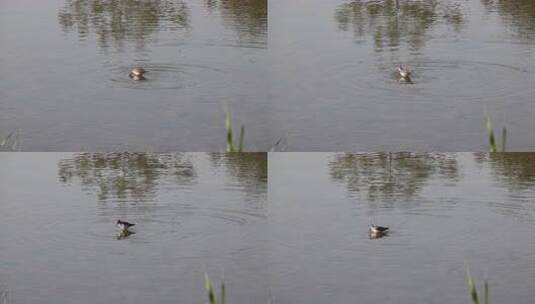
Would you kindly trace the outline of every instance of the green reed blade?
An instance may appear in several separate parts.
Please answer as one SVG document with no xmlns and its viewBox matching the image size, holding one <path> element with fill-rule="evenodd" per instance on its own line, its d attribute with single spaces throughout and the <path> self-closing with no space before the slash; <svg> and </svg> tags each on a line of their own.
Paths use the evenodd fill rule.
<svg viewBox="0 0 535 304">
<path fill-rule="evenodd" d="M 497 148 L 496 143 L 494 132 L 491 121 L 490 117 L 487 112 L 486 110 L 485 112 L 485 126 L 487 130 L 489 138 L 489 148 L 490 152 L 497 152 Z"/>
<path fill-rule="evenodd" d="M 216 298 L 214 290 L 213 285 L 206 272 L 204 276 L 205 284 L 205 289 L 207 290 L 210 304 L 216 304 Z"/>
<path fill-rule="evenodd" d="M 239 143 L 238 152 L 242 152 L 243 151 L 244 135 L 245 128 L 243 123 L 241 126 L 240 132 Z"/>
<path fill-rule="evenodd" d="M 227 152 L 235 152 L 235 149 L 233 141 L 233 134 L 232 125 L 231 116 L 230 112 L 227 111 L 226 114 L 225 125 L 227 133 Z"/>
<path fill-rule="evenodd" d="M 507 130 L 505 124 L 504 125 L 502 131 L 502 139 L 501 152 L 505 152 L 506 150 L 506 144 Z"/>
<path fill-rule="evenodd" d="M 222 281 L 221 286 L 221 302 L 222 304 L 226 304 L 226 288 L 224 282 L 225 281 Z"/>
<path fill-rule="evenodd" d="M 485 280 L 484 285 L 484 302 L 485 304 L 489 304 L 489 289 L 488 282 L 489 281 Z"/>
</svg>

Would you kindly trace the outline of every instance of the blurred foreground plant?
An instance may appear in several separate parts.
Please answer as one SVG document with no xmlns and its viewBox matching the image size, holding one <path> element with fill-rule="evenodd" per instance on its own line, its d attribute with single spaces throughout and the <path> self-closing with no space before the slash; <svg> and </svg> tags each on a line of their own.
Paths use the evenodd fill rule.
<svg viewBox="0 0 535 304">
<path fill-rule="evenodd" d="M 487 111 L 485 111 L 485 126 L 487 130 L 489 139 L 489 151 L 492 152 L 505 152 L 506 148 L 506 142 L 507 130 L 504 122 L 504 125 L 502 129 L 501 144 L 499 148 L 497 145 L 496 138 L 494 133 L 494 129 L 492 125 L 491 119 Z"/>
<path fill-rule="evenodd" d="M 467 281 L 471 298 L 473 303 L 476 304 L 481 304 L 478 290 L 474 279 L 471 275 L 468 266 L 467 269 Z M 484 282 L 483 298 L 484 302 L 481 303 L 488 304 L 489 302 L 489 291 L 488 282 L 486 279 Z"/>
</svg>

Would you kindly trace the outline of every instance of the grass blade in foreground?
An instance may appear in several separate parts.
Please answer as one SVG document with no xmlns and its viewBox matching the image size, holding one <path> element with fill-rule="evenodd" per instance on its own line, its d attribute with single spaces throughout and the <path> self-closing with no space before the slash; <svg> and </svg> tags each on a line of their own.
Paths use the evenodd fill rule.
<svg viewBox="0 0 535 304">
<path fill-rule="evenodd" d="M 233 132 L 232 121 L 230 112 L 226 111 L 225 127 L 227 132 L 227 147 L 226 151 L 229 152 L 243 152 L 244 132 L 245 128 L 243 124 L 241 125 L 239 141 L 239 145 L 237 149 L 234 143 Z"/>
<path fill-rule="evenodd" d="M 502 135 L 500 149 L 498 149 L 498 147 L 492 124 L 491 119 L 487 111 L 485 111 L 485 126 L 487 130 L 489 139 L 489 151 L 492 152 L 505 152 L 506 148 L 506 144 L 507 130 L 505 124 L 505 122 L 502 131 Z"/>
<path fill-rule="evenodd" d="M 476 304 L 480 304 L 478 292 L 476 284 L 474 279 L 471 275 L 469 270 L 467 267 L 467 281 L 471 298 L 473 303 Z M 488 282 L 486 279 L 484 282 L 484 303 L 487 304 L 489 303 L 489 291 Z"/>
<path fill-rule="evenodd" d="M 7 290 L 0 290 L 0 304 L 8 304 L 9 302 L 9 294 Z M 0 288 L 1 289 L 2 289 L 1 285 Z"/>
<path fill-rule="evenodd" d="M 214 289 L 213 284 L 206 272 L 204 276 L 205 284 L 205 289 L 206 289 L 208 293 L 209 303 L 212 304 L 217 304 L 217 298 Z M 222 282 L 221 285 L 221 292 L 220 299 L 222 304 L 226 304 L 226 290 L 224 282 Z"/>
<path fill-rule="evenodd" d="M 205 283 L 205 289 L 207 290 L 210 304 L 216 304 L 216 300 L 215 293 L 213 287 L 213 285 L 207 274 L 205 273 L 204 277 Z"/>
</svg>

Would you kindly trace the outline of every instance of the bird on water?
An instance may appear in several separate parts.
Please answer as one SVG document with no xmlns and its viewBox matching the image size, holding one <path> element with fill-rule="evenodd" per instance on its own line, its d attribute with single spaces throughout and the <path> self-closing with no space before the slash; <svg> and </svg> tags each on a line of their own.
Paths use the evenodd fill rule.
<svg viewBox="0 0 535 304">
<path fill-rule="evenodd" d="M 383 234 L 387 232 L 389 228 L 387 227 L 379 226 L 372 224 L 369 227 L 370 234 L 371 233 L 381 233 Z"/>
<path fill-rule="evenodd" d="M 118 220 L 116 224 L 117 227 L 123 231 L 128 231 L 128 229 L 135 225 L 135 224 L 124 221 Z"/>
<path fill-rule="evenodd" d="M 130 78 L 137 81 L 141 80 L 145 80 L 144 74 L 146 73 L 146 70 L 140 67 L 136 67 L 132 69 L 129 75 Z"/>
<path fill-rule="evenodd" d="M 383 237 L 387 235 L 389 228 L 387 227 L 379 226 L 372 224 L 369 227 L 369 238 L 372 239 L 378 239 Z"/>
<path fill-rule="evenodd" d="M 411 76 L 412 72 L 408 65 L 404 65 L 406 64 L 402 64 L 397 67 L 397 72 L 399 73 L 400 79 L 401 80 L 409 82 L 412 82 Z"/>
</svg>

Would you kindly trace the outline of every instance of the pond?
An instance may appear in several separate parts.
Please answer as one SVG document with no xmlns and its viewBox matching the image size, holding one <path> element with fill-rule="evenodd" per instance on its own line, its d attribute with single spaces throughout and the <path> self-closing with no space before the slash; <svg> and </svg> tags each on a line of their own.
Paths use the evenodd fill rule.
<svg viewBox="0 0 535 304">
<path fill-rule="evenodd" d="M 535 293 L 532 287 L 535 269 L 535 154 L 515 154 L 497 155 L 462 153 L 458 154 L 408 154 L 382 153 L 374 154 L 278 153 L 269 155 L 269 234 L 270 238 L 269 269 L 270 287 L 278 303 L 470 303 L 466 277 L 467 265 L 481 287 L 485 277 L 489 279 L 491 303 L 531 303 Z M 369 239 L 368 228 L 369 223 L 390 227 L 390 233 L 382 238 Z"/>
<path fill-rule="evenodd" d="M 29 151 L 222 151 L 225 143 L 224 119 L 226 110 L 231 111 L 236 121 L 247 124 L 247 142 L 250 149 L 265 150 L 263 136 L 267 132 L 266 103 L 267 1 L 175 0 L 116 1 L 96 0 L 56 0 L 41 2 L 26 0 L 2 0 L 0 40 L 0 47 L 2 71 L 0 75 L 0 137 L 15 129 L 21 129 L 22 149 Z M 127 76 L 134 66 L 142 66 L 147 70 L 146 81 L 134 81 Z"/>
<path fill-rule="evenodd" d="M 20 130 L 23 143 L 21 149 L 29 151 L 222 151 L 225 143 L 225 110 L 231 112 L 236 125 L 245 124 L 245 142 L 247 151 L 266 151 L 281 138 L 286 140 L 288 151 L 487 151 L 487 136 L 483 121 L 487 110 L 497 131 L 505 125 L 508 131 L 507 148 L 514 151 L 535 149 L 534 117 L 535 41 L 535 6 L 531 0 L 448 0 L 442 1 L 394 0 L 365 1 L 357 0 L 314 0 L 300 1 L 270 0 L 223 0 L 108 1 L 55 0 L 44 3 L 27 0 L 4 0 L 1 12 L 0 48 L 2 69 L 0 76 L 0 139 L 13 130 Z M 412 83 L 400 81 L 395 71 L 398 64 L 408 64 L 412 71 Z M 147 69 L 146 81 L 134 81 L 128 77 L 129 70 L 138 65 Z"/>
<path fill-rule="evenodd" d="M 535 295 L 532 284 L 535 271 L 535 154 L 423 153 L 254 153 L 250 154 L 188 153 L 161 154 L 139 153 L 1 153 L 0 158 L 1 173 L 0 196 L 0 297 L 3 288 L 8 291 L 13 303 L 206 303 L 203 276 L 205 270 L 217 285 L 224 279 L 228 293 L 228 303 L 340 303 L 356 302 L 373 303 L 469 303 L 466 280 L 467 265 L 480 285 L 488 277 L 492 303 L 530 303 Z M 367 227 L 371 223 L 390 227 L 390 233 L 380 238 L 370 238 Z M 119 219 L 135 223 L 130 236 L 119 235 L 115 223 Z"/>
<path fill-rule="evenodd" d="M 257 299 L 266 299 L 268 295 L 265 245 L 267 217 L 267 154 L 171 154 L 99 153 L 70 154 L 50 153 L 2 153 L 0 159 L 2 168 L 0 190 L 0 286 L 8 291 L 13 303 L 203 303 L 207 299 L 203 279 L 205 270 L 216 283 L 224 276 L 226 283 L 233 287 L 232 296 L 238 303 L 252 303 Z M 136 224 L 127 238 L 120 238 L 115 224 L 118 219 L 130 221 Z"/>
<path fill-rule="evenodd" d="M 533 102 L 535 90 L 532 84 L 535 78 L 535 3 L 530 0 L 453 0 L 438 1 L 400 0 L 398 9 L 394 0 L 315 0 L 297 1 L 269 0 L 269 39 L 272 121 L 278 132 L 287 132 L 289 150 L 295 151 L 487 151 L 487 138 L 483 121 L 486 108 L 496 129 L 506 125 L 508 130 L 508 148 L 515 151 L 535 149 L 534 119 L 535 109 Z M 413 70 L 413 84 L 400 81 L 395 68 L 400 64 L 408 64 Z"/>
</svg>

